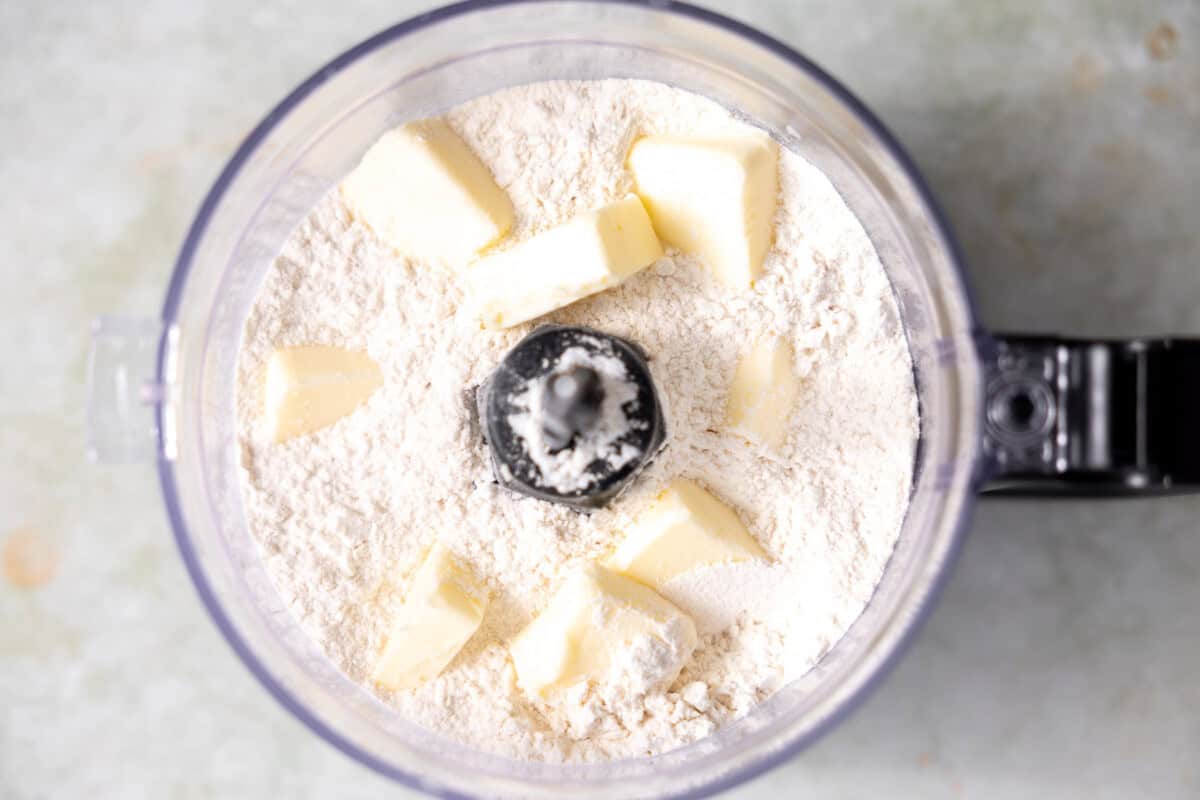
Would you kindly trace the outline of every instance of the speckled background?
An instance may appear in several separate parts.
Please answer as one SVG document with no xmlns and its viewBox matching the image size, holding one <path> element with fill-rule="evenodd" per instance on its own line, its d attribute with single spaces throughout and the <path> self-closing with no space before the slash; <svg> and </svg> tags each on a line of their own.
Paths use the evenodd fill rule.
<svg viewBox="0 0 1200 800">
<path fill-rule="evenodd" d="M 184 227 L 224 160 L 267 107 L 332 55 L 376 30 L 433 4 L 347 0 L 332 2 L 152 2 L 0 3 L 0 238 L 2 250 L 0 423 L 0 798 L 381 798 L 407 795 L 317 740 L 270 700 L 235 658 L 206 617 L 178 561 L 149 467 L 94 467 L 83 461 L 82 396 L 89 319 L 105 310 L 155 314 Z M 1083 334 L 1200 333 L 1200 6 L 1193 0 L 1134 2 L 1128 0 L 840 2 L 829 0 L 710 4 L 784 38 L 840 76 L 891 124 L 933 182 L 964 242 L 986 324 Z M 900 668 L 850 721 L 806 754 L 730 797 L 1194 798 L 1200 795 L 1200 497 L 1128 502 L 983 502 L 959 568 L 938 610 Z"/>
</svg>

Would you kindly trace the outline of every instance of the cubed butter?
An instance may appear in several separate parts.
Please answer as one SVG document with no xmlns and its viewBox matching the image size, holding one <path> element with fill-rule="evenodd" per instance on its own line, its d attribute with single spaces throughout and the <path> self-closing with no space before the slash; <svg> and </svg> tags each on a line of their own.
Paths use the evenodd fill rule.
<svg viewBox="0 0 1200 800">
<path fill-rule="evenodd" d="M 714 138 L 647 136 L 634 143 L 627 160 L 636 184 L 636 191 L 645 204 L 660 240 L 687 253 L 700 255 L 721 282 L 733 288 L 748 288 L 762 273 L 763 260 L 771 246 L 778 191 L 777 161 L 778 147 L 766 134 Z"/>
<path fill-rule="evenodd" d="M 441 543 L 435 543 L 417 573 L 394 621 L 384 650 L 374 670 L 373 681 L 389 689 L 407 689 L 416 688 L 439 675 L 475 632 L 481 624 L 487 604 L 486 592 L 471 573 Z"/>
<path fill-rule="evenodd" d="M 265 428 L 273 441 L 280 442 L 324 428 L 354 411 L 383 383 L 382 372 L 376 363 L 365 353 L 329 346 L 303 346 L 277 349 L 271 356 L 266 367 L 264 393 Z"/>
<path fill-rule="evenodd" d="M 793 365 L 793 351 L 788 341 L 776 336 L 769 336 L 759 340 L 739 362 L 729 392 L 727 403 L 727 423 L 733 431 L 744 437 L 772 448 L 778 447 L 783 440 L 789 418 L 799 392 L 800 382 Z"/>
<path fill-rule="evenodd" d="M 636 519 L 615 551 L 605 562 L 608 567 L 656 589 L 660 589 L 674 577 L 702 567 L 759 559 L 768 559 L 767 555 L 743 524 L 734 510 L 693 482 L 678 477 L 660 493 L 651 506 Z"/>
<path fill-rule="evenodd" d="M 641 201 L 633 194 L 611 204 L 579 215 L 565 223 L 541 233 L 509 249 L 483 258 L 466 271 L 468 287 L 483 323 L 489 328 L 506 328 L 537 317 L 620 283 L 662 256 L 663 251 Z"/>
<path fill-rule="evenodd" d="M 352 214 L 400 254 L 439 262 L 458 268 L 483 249 L 502 238 L 512 227 L 514 216 L 510 200 L 481 161 L 442 119 L 427 119 L 405 124 L 384 134 L 366 153 L 358 167 L 345 179 L 340 190 Z"/>
<path fill-rule="evenodd" d="M 673 682 L 698 643 L 694 621 L 649 587 L 592 563 L 568 577 L 541 614 L 510 642 L 510 651 L 520 688 L 531 696 L 544 699 L 558 689 L 566 689 L 585 681 L 597 686 L 613 686 L 635 695 Z"/>
</svg>

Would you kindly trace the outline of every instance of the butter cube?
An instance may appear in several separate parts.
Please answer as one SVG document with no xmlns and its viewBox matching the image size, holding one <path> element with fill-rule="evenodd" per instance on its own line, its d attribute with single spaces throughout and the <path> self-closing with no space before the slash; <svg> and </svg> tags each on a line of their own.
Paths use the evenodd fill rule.
<svg viewBox="0 0 1200 800">
<path fill-rule="evenodd" d="M 481 624 L 487 604 L 486 592 L 471 573 L 441 543 L 435 543 L 419 569 L 392 626 L 386 645 L 372 675 L 376 683 L 389 689 L 416 688 L 439 675 L 475 632 Z"/>
<path fill-rule="evenodd" d="M 514 217 L 512 203 L 480 160 L 442 119 L 428 119 L 405 124 L 384 134 L 366 153 L 358 167 L 345 179 L 340 189 L 351 213 L 397 251 L 403 254 L 459 267 L 483 249 L 502 238 L 512 226 Z"/>
<path fill-rule="evenodd" d="M 266 431 L 273 441 L 280 442 L 324 428 L 354 411 L 383 383 L 382 372 L 376 363 L 365 353 L 329 346 L 303 346 L 277 349 L 272 355 L 266 367 L 264 397 Z"/>
<path fill-rule="evenodd" d="M 751 535 L 733 510 L 698 485 L 685 479 L 675 479 L 659 495 L 649 509 L 640 515 L 615 551 L 605 562 L 606 566 L 659 590 L 674 577 L 702 567 L 768 558 L 766 553 Z"/>
<path fill-rule="evenodd" d="M 489 328 L 507 328 L 537 317 L 620 283 L 662 256 L 663 251 L 641 201 L 632 194 L 616 202 L 577 216 L 565 223 L 541 233 L 507 250 L 484 258 L 467 270 L 467 282 L 483 323 Z"/>
<path fill-rule="evenodd" d="M 509 643 L 519 685 L 529 696 L 542 698 L 585 681 L 592 685 L 616 687 L 631 694 L 649 691 L 673 681 L 697 645 L 696 629 L 692 619 L 648 587 L 593 563 L 570 576 L 549 602 L 544 611 Z"/>
<path fill-rule="evenodd" d="M 700 255 L 722 283 L 733 288 L 749 288 L 762 272 L 762 262 L 771 245 L 778 190 L 777 162 L 778 147 L 766 134 L 716 138 L 649 136 L 636 141 L 631 149 L 627 162 L 635 180 L 637 192 L 644 202 L 661 241 L 688 253 Z"/>
<path fill-rule="evenodd" d="M 732 430 L 742 436 L 772 448 L 778 447 L 784 437 L 789 417 L 799 392 L 800 381 L 793 368 L 793 350 L 787 341 L 779 337 L 767 337 L 760 340 L 738 364 L 728 396 L 726 419 Z"/>
</svg>

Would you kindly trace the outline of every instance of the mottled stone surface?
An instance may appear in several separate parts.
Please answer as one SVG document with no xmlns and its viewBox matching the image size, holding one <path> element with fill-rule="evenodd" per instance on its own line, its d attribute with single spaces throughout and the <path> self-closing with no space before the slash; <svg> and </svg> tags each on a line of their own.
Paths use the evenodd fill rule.
<svg viewBox="0 0 1200 800">
<path fill-rule="evenodd" d="M 203 192 L 237 142 L 269 106 L 333 53 L 430 3 L 344 0 L 332 4 L 145 1 L 0 5 L 0 182 L 4 187 L 2 324 L 5 364 L 0 381 L 0 797 L 379 798 L 405 794 L 316 739 L 264 694 L 207 620 L 175 554 L 149 467 L 91 467 L 82 460 L 82 393 L 88 321 L 102 310 L 154 313 L 176 248 Z M 747 0 L 720 7 L 793 43 L 838 75 L 880 112 L 925 169 L 963 240 L 986 324 L 1081 334 L 1200 333 L 1200 7 L 1192 0 L 1135 3 L 1115 0 L 848 3 L 831 0 Z M 1107 798 L 1200 796 L 1200 498 L 1130 502 L 983 502 L 959 568 L 937 611 L 902 665 L 851 719 L 808 753 L 729 797 Z"/>
</svg>

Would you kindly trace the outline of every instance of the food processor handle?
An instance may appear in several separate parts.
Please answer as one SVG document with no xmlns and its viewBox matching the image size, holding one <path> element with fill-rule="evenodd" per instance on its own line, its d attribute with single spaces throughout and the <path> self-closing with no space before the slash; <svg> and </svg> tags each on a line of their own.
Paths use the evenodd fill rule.
<svg viewBox="0 0 1200 800">
<path fill-rule="evenodd" d="M 986 374 L 984 441 L 985 470 L 983 492 L 990 495 L 1128 496 L 1200 492 L 1200 339 L 1088 340 L 1038 336 L 996 334 L 980 343 Z"/>
<path fill-rule="evenodd" d="M 159 452 L 158 408 L 166 401 L 166 389 L 154 380 L 157 358 L 173 337 L 164 337 L 163 324 L 156 319 L 105 315 L 93 321 L 87 371 L 85 425 L 87 454 L 90 460 L 101 463 L 123 463 L 151 461 Z"/>
</svg>

